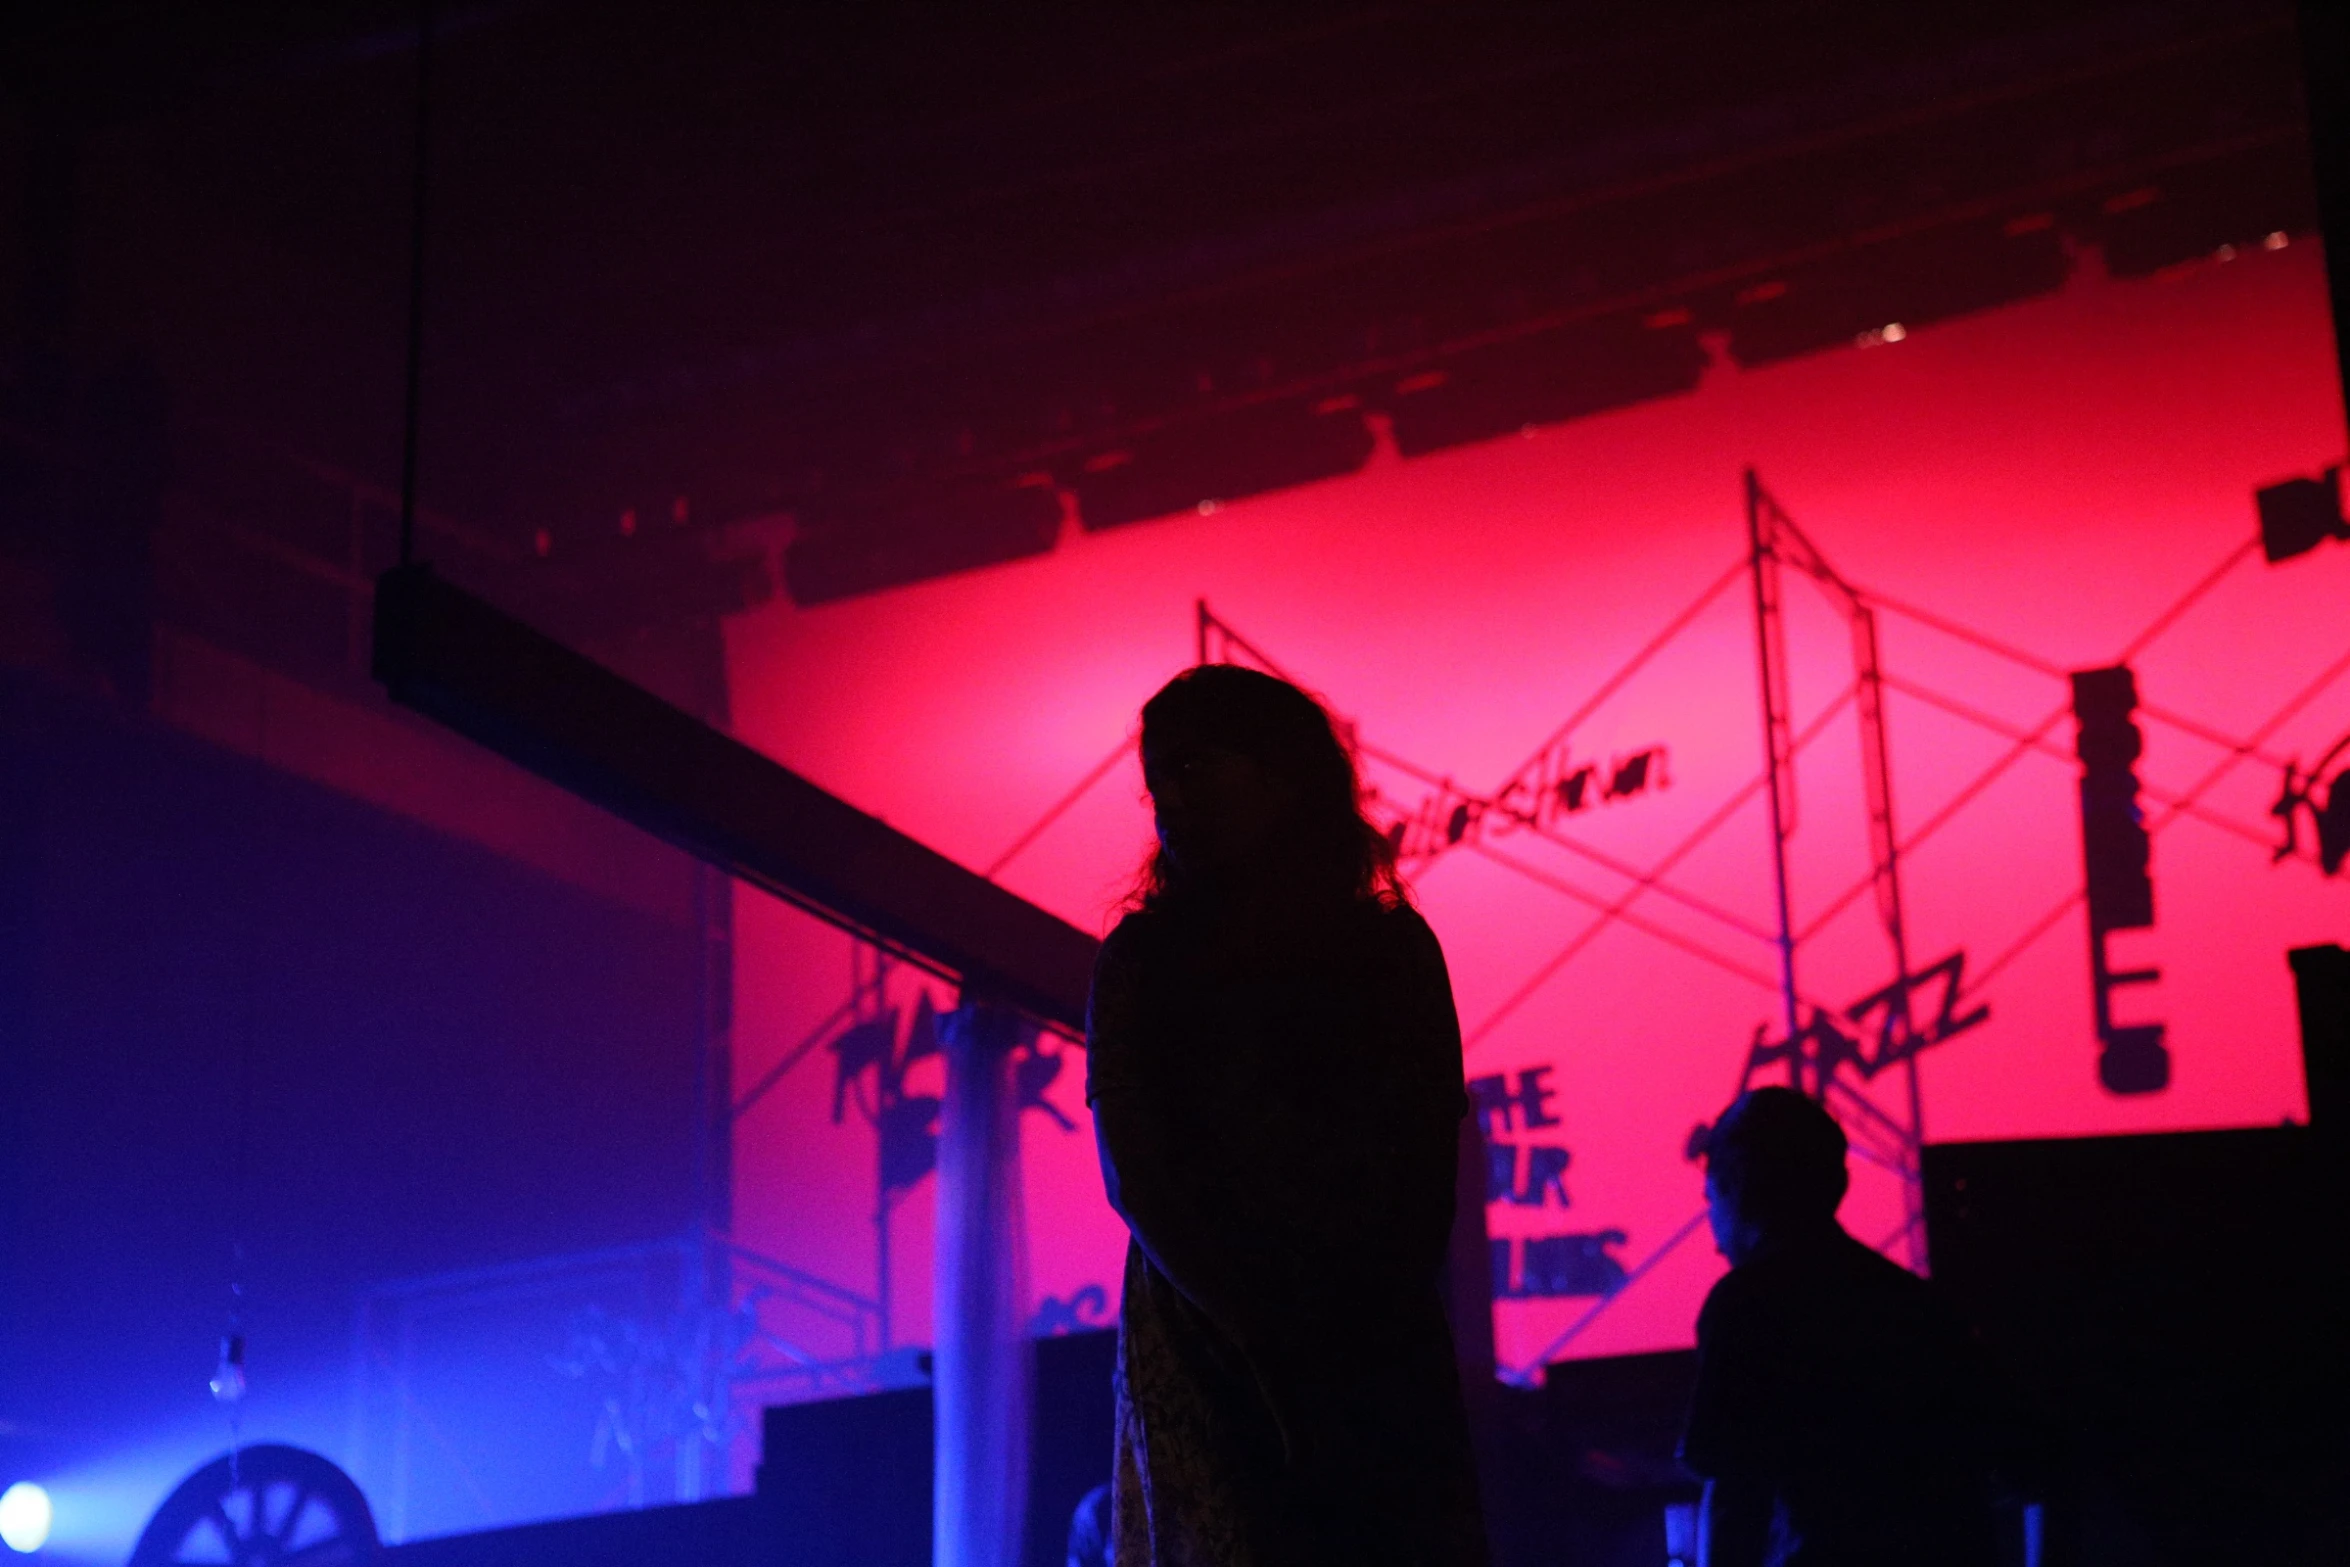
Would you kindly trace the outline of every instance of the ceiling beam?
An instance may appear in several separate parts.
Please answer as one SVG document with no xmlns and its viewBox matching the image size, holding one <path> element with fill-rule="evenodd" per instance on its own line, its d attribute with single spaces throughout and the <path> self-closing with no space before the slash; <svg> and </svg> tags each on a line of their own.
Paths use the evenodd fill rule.
<svg viewBox="0 0 2350 1567">
<path fill-rule="evenodd" d="M 767 757 L 416 564 L 385 573 L 376 593 L 373 668 L 391 698 L 733 876 L 1049 1025 L 1081 1034 L 1097 939 L 834 796 Z"/>
</svg>

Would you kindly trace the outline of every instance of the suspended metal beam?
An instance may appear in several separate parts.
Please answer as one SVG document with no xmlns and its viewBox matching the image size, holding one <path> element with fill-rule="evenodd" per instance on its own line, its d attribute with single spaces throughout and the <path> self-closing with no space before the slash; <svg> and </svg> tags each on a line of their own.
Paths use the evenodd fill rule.
<svg viewBox="0 0 2350 1567">
<path fill-rule="evenodd" d="M 1081 1032 L 1097 940 L 978 875 L 604 667 L 415 564 L 384 573 L 376 592 L 373 670 L 391 698 L 721 870 L 1047 1024 Z"/>
</svg>

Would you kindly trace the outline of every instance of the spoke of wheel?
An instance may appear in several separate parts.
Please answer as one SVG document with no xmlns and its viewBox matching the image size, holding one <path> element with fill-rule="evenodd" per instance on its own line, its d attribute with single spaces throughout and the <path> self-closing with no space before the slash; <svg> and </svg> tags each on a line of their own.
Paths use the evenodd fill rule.
<svg viewBox="0 0 2350 1567">
<path fill-rule="evenodd" d="M 282 1541 L 290 1538 L 295 1530 L 303 1510 L 311 1498 L 311 1493 L 307 1486 L 295 1481 L 294 1500 L 280 1521 L 280 1526 L 269 1531 L 271 1538 Z"/>
</svg>

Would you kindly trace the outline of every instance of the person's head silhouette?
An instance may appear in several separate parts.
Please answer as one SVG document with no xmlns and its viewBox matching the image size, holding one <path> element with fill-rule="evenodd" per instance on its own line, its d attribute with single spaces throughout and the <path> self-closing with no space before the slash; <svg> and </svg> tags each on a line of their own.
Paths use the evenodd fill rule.
<svg viewBox="0 0 2350 1567">
<path fill-rule="evenodd" d="M 1144 873 L 1139 900 L 1146 907 L 1208 904 L 1272 892 L 1285 901 L 1337 906 L 1372 897 L 1399 898 L 1392 847 L 1363 814 L 1355 760 L 1328 713 L 1315 698 L 1288 682 L 1242 665 L 1200 665 L 1178 674 L 1143 706 L 1140 742 L 1144 776 L 1152 801 L 1159 845 Z"/>
<path fill-rule="evenodd" d="M 1817 1101 L 1788 1087 L 1763 1087 L 1740 1095 L 1706 1138 L 1706 1191 L 1710 1222 L 1719 1250 L 1734 1266 L 1748 1260 L 1765 1242 L 1832 1227 L 1849 1179 L 1846 1166 L 1847 1138 L 1832 1116 Z"/>
</svg>

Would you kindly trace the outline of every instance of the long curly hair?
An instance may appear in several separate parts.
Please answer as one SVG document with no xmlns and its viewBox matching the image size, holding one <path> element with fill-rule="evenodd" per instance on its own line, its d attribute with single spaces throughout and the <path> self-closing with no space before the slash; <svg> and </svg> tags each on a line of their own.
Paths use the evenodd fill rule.
<svg viewBox="0 0 2350 1567">
<path fill-rule="evenodd" d="M 1397 869 L 1395 847 L 1366 814 L 1357 764 L 1347 739 L 1319 699 L 1287 681 L 1239 664 L 1203 664 L 1180 672 L 1143 705 L 1139 741 L 1145 754 L 1178 738 L 1218 745 L 1242 755 L 1296 787 L 1296 804 L 1282 830 L 1290 862 L 1313 900 L 1343 906 L 1370 900 L 1397 907 L 1410 901 Z M 1130 899 L 1131 907 L 1156 910 L 1186 906 L 1198 892 L 1163 848 L 1153 847 Z"/>
</svg>

